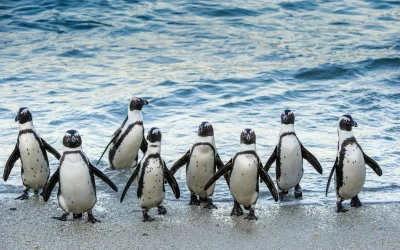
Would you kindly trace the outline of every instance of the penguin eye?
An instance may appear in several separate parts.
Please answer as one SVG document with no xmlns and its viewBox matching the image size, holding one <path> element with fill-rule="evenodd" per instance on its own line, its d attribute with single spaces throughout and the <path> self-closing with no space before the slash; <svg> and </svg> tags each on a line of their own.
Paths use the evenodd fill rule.
<svg viewBox="0 0 400 250">
<path fill-rule="evenodd" d="M 251 134 L 252 135 L 256 134 L 255 133 L 252 129 Z"/>
<path fill-rule="evenodd" d="M 284 116 L 285 114 L 285 112 L 282 112 L 281 116 Z"/>
<path fill-rule="evenodd" d="M 133 98 L 132 101 L 135 102 L 135 103 L 140 101 L 140 99 L 138 98 Z"/>
<path fill-rule="evenodd" d="M 21 113 L 21 114 L 26 115 L 27 113 L 27 109 L 24 109 Z"/>
<path fill-rule="evenodd" d="M 243 129 L 242 134 L 247 134 L 247 132 L 248 131 L 244 130 Z"/>
<path fill-rule="evenodd" d="M 293 116 L 293 112 L 289 112 L 288 114 L 290 118 L 291 117 Z"/>
</svg>

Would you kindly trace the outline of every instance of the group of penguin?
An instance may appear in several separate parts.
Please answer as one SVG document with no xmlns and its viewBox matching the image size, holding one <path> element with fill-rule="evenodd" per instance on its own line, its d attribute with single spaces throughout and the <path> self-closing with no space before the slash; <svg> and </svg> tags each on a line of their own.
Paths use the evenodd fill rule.
<svg viewBox="0 0 400 250">
<path fill-rule="evenodd" d="M 162 135 L 159 128 L 154 127 L 149 130 L 145 140 L 144 135 L 142 108 L 149 102 L 140 98 L 131 98 L 128 107 L 128 115 L 122 124 L 115 132 L 100 158 L 98 163 L 111 144 L 108 156 L 111 169 L 121 169 L 132 168 L 133 172 L 122 193 L 120 200 L 122 202 L 133 181 L 137 179 L 137 198 L 142 209 L 143 221 L 153 221 L 148 213 L 151 208 L 157 207 L 158 214 L 166 214 L 167 210 L 163 205 L 165 194 L 164 181 L 169 184 L 176 198 L 180 198 L 180 190 L 174 175 L 180 167 L 186 165 L 186 183 L 191 195 L 189 205 L 200 205 L 203 201 L 209 209 L 217 208 L 213 203 L 212 198 L 216 181 L 223 176 L 234 199 L 234 204 L 231 215 L 243 215 L 242 205 L 249 212 L 245 219 L 256 220 L 255 207 L 258 197 L 260 183 L 265 183 L 275 201 L 284 197 L 292 187 L 296 198 L 303 197 L 300 182 L 303 175 L 303 159 L 307 160 L 319 174 L 322 174 L 322 167 L 316 158 L 301 144 L 294 131 L 295 114 L 288 109 L 281 113 L 281 129 L 278 143 L 264 167 L 256 151 L 256 135 L 253 129 L 244 129 L 240 135 L 240 149 L 225 165 L 221 160 L 215 145 L 213 126 L 208 122 L 202 122 L 199 127 L 197 139 L 189 149 L 169 170 L 161 156 L 161 143 Z M 72 213 L 74 218 L 81 218 L 83 213 L 87 211 L 88 221 L 94 223 L 98 221 L 91 212 L 97 200 L 94 175 L 107 183 L 114 191 L 118 191 L 115 184 L 89 161 L 82 149 L 82 139 L 76 130 L 68 130 L 63 137 L 63 154 L 61 155 L 36 133 L 33 125 L 32 115 L 27 107 L 19 108 L 15 121 L 19 121 L 19 132 L 17 142 L 4 168 L 3 180 L 7 180 L 16 161 L 21 158 L 21 174 L 24 187 L 23 194 L 16 199 L 28 199 L 29 190 L 33 189 L 36 193 L 43 188 L 42 194 L 44 201 L 48 200 L 54 187 L 59 183 L 58 194 L 58 202 L 64 213 L 59 217 L 52 217 L 63 221 L 67 220 L 67 216 Z M 357 208 L 362 205 L 358 197 L 366 178 L 366 165 L 372 168 L 379 177 L 383 174 L 380 166 L 371 158 L 366 155 L 356 140 L 352 130 L 357 124 L 350 115 L 345 114 L 339 119 L 338 134 L 338 149 L 335 162 L 328 178 L 326 189 L 327 193 L 334 172 L 337 201 L 337 212 L 347 211 L 342 205 L 343 200 L 351 199 L 350 205 Z M 54 155 L 59 161 L 58 170 L 50 177 L 49 161 L 46 151 Z M 270 167 L 276 162 L 276 181 L 279 192 L 268 174 Z M 138 155 L 140 149 L 143 153 L 143 157 L 139 162 Z"/>
</svg>

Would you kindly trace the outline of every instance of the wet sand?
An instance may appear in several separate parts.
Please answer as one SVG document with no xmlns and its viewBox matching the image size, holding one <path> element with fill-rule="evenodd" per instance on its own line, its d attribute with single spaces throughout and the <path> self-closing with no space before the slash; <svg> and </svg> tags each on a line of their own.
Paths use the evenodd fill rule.
<svg viewBox="0 0 400 250">
<path fill-rule="evenodd" d="M 334 206 L 310 205 L 283 205 L 266 202 L 257 205 L 256 212 L 258 221 L 246 221 L 243 216 L 237 217 L 230 217 L 232 204 L 226 202 L 216 203 L 219 209 L 211 210 L 186 205 L 184 201 L 166 201 L 167 215 L 163 216 L 155 215 L 156 210 L 152 209 L 149 214 L 156 219 L 152 222 L 142 222 L 141 212 L 132 194 L 124 203 L 120 204 L 117 197 L 104 197 L 98 200 L 94 210 L 94 216 L 102 222 L 94 224 L 86 223 L 86 213 L 82 219 L 73 220 L 71 215 L 66 223 L 50 218 L 54 216 L 60 216 L 62 212 L 54 198 L 47 203 L 36 197 L 32 197 L 27 201 L 17 201 L 10 197 L 1 199 L 0 242 L 1 249 L 400 249 L 400 203 L 376 204 L 365 204 L 360 209 L 351 208 L 347 213 L 337 214 Z"/>
</svg>

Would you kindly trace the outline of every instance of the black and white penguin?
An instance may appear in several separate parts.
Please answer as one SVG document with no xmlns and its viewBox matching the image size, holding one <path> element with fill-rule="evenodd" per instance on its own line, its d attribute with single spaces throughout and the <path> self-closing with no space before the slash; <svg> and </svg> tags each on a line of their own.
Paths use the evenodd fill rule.
<svg viewBox="0 0 400 250">
<path fill-rule="evenodd" d="M 39 190 L 44 188 L 50 175 L 49 161 L 47 155 L 46 150 L 52 154 L 58 159 L 60 158 L 60 154 L 53 148 L 42 138 L 38 134 L 34 128 L 31 113 L 27 107 L 21 107 L 17 113 L 15 120 L 19 122 L 19 132 L 16 145 L 5 166 L 3 176 L 4 181 L 6 182 L 16 161 L 21 157 L 21 174 L 24 187 L 23 194 L 15 199 L 22 199 L 20 200 L 28 199 L 29 189 L 33 189 L 36 194 Z"/>
<path fill-rule="evenodd" d="M 272 164 L 276 161 L 276 175 L 277 185 L 279 189 L 279 197 L 281 200 L 286 193 L 292 188 L 294 188 L 294 194 L 296 198 L 302 197 L 302 191 L 299 183 L 303 175 L 303 158 L 309 162 L 319 174 L 322 174 L 323 170 L 318 160 L 305 148 L 297 137 L 294 130 L 295 114 L 290 110 L 285 110 L 281 115 L 281 129 L 279 137 L 279 141 L 272 154 L 263 169 L 268 172 Z"/>
<path fill-rule="evenodd" d="M 134 168 L 138 162 L 138 152 L 140 148 L 144 154 L 147 148 L 146 140 L 144 138 L 143 116 L 141 111 L 144 105 L 148 105 L 148 101 L 135 97 L 131 99 L 131 100 L 128 106 L 128 115 L 120 127 L 115 132 L 110 142 L 106 147 L 97 163 L 98 164 L 111 143 L 111 147 L 109 151 L 109 164 L 112 169 L 119 169 Z"/>
<path fill-rule="evenodd" d="M 97 200 L 96 193 L 94 174 L 110 186 L 116 193 L 118 190 L 114 183 L 105 175 L 99 170 L 91 164 L 88 158 L 84 153 L 82 149 L 82 140 L 79 134 L 76 130 L 68 130 L 65 134 L 63 138 L 64 151 L 60 160 L 58 169 L 53 175 L 47 185 L 43 193 L 43 199 L 47 202 L 56 184 L 59 183 L 58 196 L 58 201 L 60 206 L 64 212 L 61 217 L 52 217 L 61 221 L 66 221 L 68 215 L 73 212 L 74 218 L 80 218 L 84 212 L 88 212 L 88 221 L 94 223 L 100 221 L 93 217 L 92 210 Z"/>
<path fill-rule="evenodd" d="M 122 202 L 130 186 L 136 177 L 138 176 L 137 185 L 137 198 L 142 209 L 143 221 L 150 221 L 155 220 L 148 215 L 148 211 L 152 208 L 157 206 L 158 210 L 158 214 L 166 214 L 167 211 L 163 205 L 163 201 L 165 197 L 165 193 L 164 180 L 166 180 L 171 187 L 176 198 L 179 199 L 180 195 L 180 189 L 172 173 L 170 172 L 160 154 L 161 152 L 161 140 L 162 136 L 161 132 L 158 128 L 152 127 L 147 136 L 148 144 L 147 151 L 129 179 L 125 187 L 121 196 L 120 202 Z"/>
<path fill-rule="evenodd" d="M 204 201 L 208 204 L 203 208 L 217 208 L 212 201 L 212 197 L 215 187 L 215 183 L 210 186 L 207 190 L 203 189 L 208 180 L 210 180 L 216 171 L 216 168 L 221 169 L 224 165 L 219 156 L 215 144 L 213 126 L 208 122 L 203 122 L 199 125 L 198 136 L 195 141 L 190 150 L 173 165 L 170 170 L 174 175 L 181 166 L 186 165 L 186 183 L 191 195 L 189 205 L 200 205 L 200 201 Z M 200 200 L 196 197 L 199 196 Z"/>
<path fill-rule="evenodd" d="M 206 190 L 219 178 L 229 172 L 229 184 L 230 192 L 234 198 L 234 206 L 230 215 L 235 215 L 239 216 L 243 214 L 243 210 L 239 205 L 243 205 L 246 210 L 250 210 L 249 215 L 244 219 L 257 220 L 255 213 L 255 205 L 258 198 L 259 190 L 259 179 L 263 180 L 266 184 L 276 202 L 278 199 L 278 194 L 274 184 L 268 174 L 264 170 L 261 162 L 256 150 L 256 135 L 254 131 L 250 129 L 246 129 L 242 131 L 240 138 L 240 150 L 233 158 L 210 179 L 203 189 Z"/>
<path fill-rule="evenodd" d="M 364 186 L 366 175 L 366 169 L 365 164 L 372 168 L 378 176 L 382 176 L 382 171 L 378 163 L 364 153 L 361 147 L 356 140 L 351 127 L 357 127 L 357 124 L 350 115 L 346 114 L 339 119 L 338 136 L 338 148 L 336 160 L 328 178 L 326 190 L 326 195 L 327 195 L 332 175 L 336 171 L 335 179 L 335 183 L 337 202 L 337 213 L 349 211 L 343 207 L 342 202 L 345 200 L 351 199 L 350 206 L 358 208 L 362 205 L 358 197 L 358 194 Z"/>
</svg>

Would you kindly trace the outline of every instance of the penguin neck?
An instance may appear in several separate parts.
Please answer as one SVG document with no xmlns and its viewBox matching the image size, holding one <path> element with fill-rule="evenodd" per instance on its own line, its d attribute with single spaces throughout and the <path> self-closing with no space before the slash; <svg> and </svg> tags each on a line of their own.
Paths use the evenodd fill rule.
<svg viewBox="0 0 400 250">
<path fill-rule="evenodd" d="M 294 128 L 294 124 L 281 124 L 281 130 L 280 135 L 282 135 L 284 133 L 291 132 L 295 132 Z"/>
<path fill-rule="evenodd" d="M 198 136 L 196 142 L 199 143 L 209 143 L 215 147 L 215 141 L 214 136 Z"/>
<path fill-rule="evenodd" d="M 350 131 L 342 130 L 339 128 L 338 128 L 339 144 L 342 144 L 344 140 L 349 139 L 347 138 L 355 137 L 353 131 Z"/>
<path fill-rule="evenodd" d="M 78 151 L 82 151 L 82 146 L 77 147 L 73 148 L 68 147 L 64 146 L 64 148 L 63 152 L 67 152 Z"/>
<path fill-rule="evenodd" d="M 27 121 L 29 122 L 26 122 L 22 124 L 20 122 L 19 127 L 20 132 L 22 130 L 30 129 L 34 130 L 33 122 L 31 121 Z"/>
<path fill-rule="evenodd" d="M 146 153 L 146 155 L 155 154 L 160 154 L 161 152 L 161 142 L 157 141 L 159 142 L 155 142 L 153 143 L 148 141 L 148 147 Z"/>
<path fill-rule="evenodd" d="M 134 110 L 132 111 L 128 111 L 128 119 L 130 122 L 143 121 L 143 119 L 142 112 L 138 110 Z"/>
<path fill-rule="evenodd" d="M 240 150 L 241 152 L 246 151 L 256 151 L 256 144 L 247 144 L 241 143 L 240 146 Z"/>
</svg>

